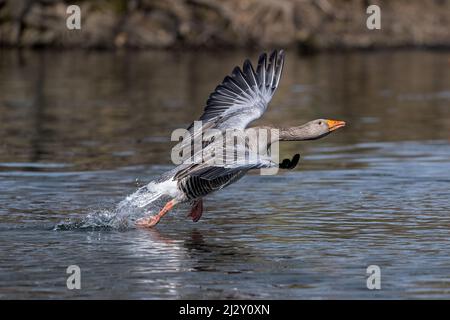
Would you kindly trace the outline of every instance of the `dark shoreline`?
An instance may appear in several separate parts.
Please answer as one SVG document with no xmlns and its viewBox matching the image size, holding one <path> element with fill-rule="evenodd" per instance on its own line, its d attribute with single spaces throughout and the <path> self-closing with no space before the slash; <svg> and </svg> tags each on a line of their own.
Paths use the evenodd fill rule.
<svg viewBox="0 0 450 320">
<path fill-rule="evenodd" d="M 134 53 L 157 52 L 177 53 L 181 54 L 185 52 L 193 53 L 194 52 L 206 52 L 210 53 L 221 52 L 242 52 L 251 54 L 265 51 L 269 51 L 280 48 L 240 48 L 232 47 L 210 48 L 181 47 L 169 48 L 147 48 L 143 49 L 133 48 L 76 48 L 54 47 L 34 47 L 30 48 L 26 47 L 0 46 L 0 52 L 11 52 L 15 51 L 19 53 L 34 52 L 55 52 L 66 53 L 70 52 L 101 53 Z M 327 54 L 345 54 L 358 53 L 371 54 L 395 52 L 432 52 L 446 54 L 450 53 L 450 46 L 414 46 L 387 47 L 355 48 L 350 47 L 342 48 L 330 48 L 318 50 L 307 50 L 289 47 L 284 47 L 280 49 L 290 52 L 295 52 L 301 56 L 305 56 Z"/>
<path fill-rule="evenodd" d="M 404 0 L 390 1 L 382 0 L 371 2 L 363 0 L 302 0 L 267 1 L 251 0 L 182 0 L 174 1 L 158 0 L 108 1 L 104 0 L 92 1 L 38 0 L 20 0 L 12 1 L 0 0 L 0 47 L 27 48 L 80 48 L 102 50 L 121 48 L 138 49 L 203 50 L 245 49 L 260 51 L 269 48 L 294 48 L 305 53 L 321 51 L 378 50 L 419 47 L 443 50 L 450 50 L 450 0 L 433 0 L 421 2 L 413 2 Z M 66 26 L 67 7 L 72 4 L 79 5 L 81 12 L 81 30 L 68 30 Z M 381 30 L 369 30 L 365 24 L 369 16 L 366 12 L 367 6 L 376 3 L 381 11 Z"/>
</svg>

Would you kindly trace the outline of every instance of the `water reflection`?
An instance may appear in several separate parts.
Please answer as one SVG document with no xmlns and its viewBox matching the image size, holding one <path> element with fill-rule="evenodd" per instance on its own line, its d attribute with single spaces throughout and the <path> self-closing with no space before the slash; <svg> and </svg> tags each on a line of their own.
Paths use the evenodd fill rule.
<svg viewBox="0 0 450 320">
<path fill-rule="evenodd" d="M 288 51 L 286 68 L 277 94 L 260 124 L 295 125 L 314 118 L 325 117 L 346 120 L 349 125 L 338 134 L 313 142 L 281 144 L 281 156 L 301 152 L 302 161 L 296 170 L 265 177 L 254 174 L 206 200 L 204 218 L 196 224 L 186 218 L 185 207 L 175 210 L 154 230 L 87 228 L 55 232 L 51 227 L 65 219 L 80 219 L 97 210 L 110 210 L 138 187 L 170 168 L 170 134 L 173 129 L 186 126 L 200 113 L 208 95 L 222 78 L 245 57 L 257 58 L 257 52 L 115 52 L 25 52 L 0 51 L 0 284 L 0 298 L 221 298 L 410 298 L 449 297 L 449 232 L 450 96 L 449 54 L 444 52 L 394 52 L 327 54 L 303 57 Z M 381 292 L 368 291 L 365 286 L 365 269 L 370 263 L 382 266 L 383 288 Z M 83 271 L 83 291 L 77 292 L 66 291 L 66 266 L 79 264 Z"/>
<path fill-rule="evenodd" d="M 24 53 L 21 60 L 14 52 L 2 51 L 0 64 L 1 72 L 0 120 L 4 124 L 0 129 L 4 142 L 0 147 L 0 161 L 5 162 L 34 162 L 39 161 L 70 162 L 83 169 L 112 167 L 132 164 L 165 163 L 169 161 L 170 132 L 176 128 L 186 126 L 201 110 L 209 93 L 232 67 L 246 56 L 255 57 L 256 53 L 240 52 L 211 54 L 200 52 L 192 52 L 188 54 L 159 52 L 133 52 L 112 54 L 101 52 L 72 52 L 66 55 L 55 52 Z M 447 139 L 450 126 L 449 108 L 450 82 L 448 53 L 415 52 L 411 53 L 392 53 L 319 55 L 310 57 L 296 57 L 294 53 L 288 53 L 286 67 L 280 88 L 264 118 L 258 122 L 280 125 L 296 124 L 320 117 L 344 119 L 349 123 L 348 132 L 326 139 L 335 143 L 350 144 L 365 141 L 394 141 L 424 139 Z M 291 144 L 285 148 L 298 148 Z"/>
</svg>

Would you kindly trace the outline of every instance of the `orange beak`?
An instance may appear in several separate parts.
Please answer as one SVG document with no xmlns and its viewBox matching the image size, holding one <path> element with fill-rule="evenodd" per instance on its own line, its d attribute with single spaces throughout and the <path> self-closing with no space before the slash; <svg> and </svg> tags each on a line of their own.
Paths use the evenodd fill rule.
<svg viewBox="0 0 450 320">
<path fill-rule="evenodd" d="M 333 120 L 326 120 L 327 123 L 329 127 L 330 132 L 345 126 L 347 124 L 343 121 Z"/>
</svg>

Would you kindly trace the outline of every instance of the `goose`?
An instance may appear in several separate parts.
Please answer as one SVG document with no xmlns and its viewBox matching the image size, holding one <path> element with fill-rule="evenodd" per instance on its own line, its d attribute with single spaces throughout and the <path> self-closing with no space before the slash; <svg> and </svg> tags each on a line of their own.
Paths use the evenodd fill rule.
<svg viewBox="0 0 450 320">
<path fill-rule="evenodd" d="M 286 127 L 279 127 L 263 126 L 246 128 L 251 122 L 261 117 L 266 110 L 279 84 L 283 68 L 285 57 L 284 50 L 274 50 L 268 58 L 266 53 L 261 54 L 255 71 L 249 59 L 245 60 L 242 69 L 236 66 L 230 75 L 226 76 L 210 95 L 203 112 L 199 119 L 201 123 L 200 131 L 195 130 L 195 121 L 187 129 L 191 137 L 202 135 L 203 129 L 214 129 L 224 134 L 227 131 L 239 130 L 247 134 L 251 130 L 260 134 L 265 132 L 268 138 L 262 148 L 267 150 L 273 143 L 280 141 L 302 141 L 319 139 L 344 126 L 344 121 L 324 119 L 317 119 L 306 123 L 300 126 Z M 162 195 L 169 196 L 170 200 L 165 205 L 156 215 L 138 219 L 135 223 L 140 227 L 153 227 L 176 205 L 180 203 L 191 203 L 191 208 L 188 216 L 195 222 L 199 221 L 203 212 L 203 197 L 224 188 L 240 179 L 249 171 L 254 169 L 271 168 L 293 169 L 298 163 L 300 158 L 299 154 L 294 155 L 291 159 L 285 159 L 280 163 L 275 162 L 269 154 L 257 154 L 262 147 L 241 139 L 238 143 L 233 137 L 233 144 L 227 138 L 214 140 L 215 137 L 202 140 L 201 161 L 192 161 L 195 155 L 190 154 L 184 157 L 183 162 L 173 169 L 165 173 L 157 180 L 159 187 L 158 197 Z M 231 144 L 233 157 L 231 161 L 217 161 L 218 154 L 224 154 L 216 151 L 218 147 L 228 148 Z M 278 134 L 271 134 L 275 129 Z"/>
</svg>

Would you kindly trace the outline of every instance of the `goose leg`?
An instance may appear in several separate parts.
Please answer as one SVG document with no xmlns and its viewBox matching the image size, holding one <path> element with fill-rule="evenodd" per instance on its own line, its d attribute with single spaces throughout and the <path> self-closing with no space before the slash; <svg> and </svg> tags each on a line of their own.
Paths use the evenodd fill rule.
<svg viewBox="0 0 450 320">
<path fill-rule="evenodd" d="M 173 208 L 173 206 L 177 203 L 174 198 L 173 200 L 169 201 L 157 215 L 146 218 L 142 218 L 137 220 L 136 223 L 137 226 L 146 227 L 150 227 L 148 228 L 155 226 L 160 220 L 169 210 Z"/>
<path fill-rule="evenodd" d="M 284 169 L 290 169 L 288 170 L 294 169 L 297 165 L 300 159 L 300 155 L 299 154 L 295 154 L 292 159 L 293 160 L 285 159 L 279 164 L 279 168 Z"/>
<path fill-rule="evenodd" d="M 202 215 L 203 211 L 203 203 L 202 199 L 200 199 L 195 201 L 188 216 L 191 217 L 193 222 L 195 222 L 199 221 Z"/>
</svg>

